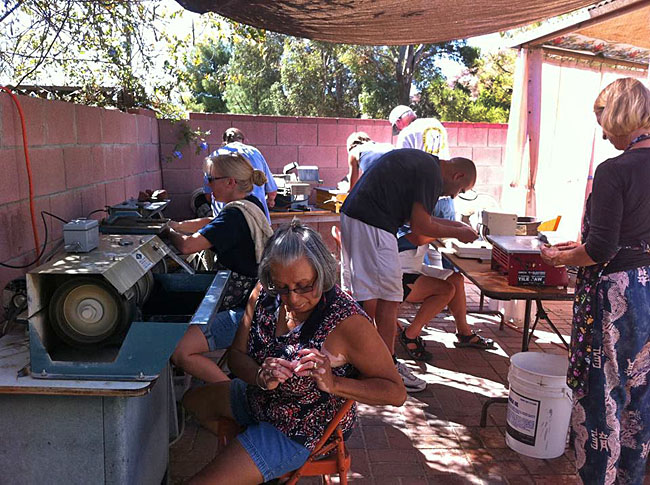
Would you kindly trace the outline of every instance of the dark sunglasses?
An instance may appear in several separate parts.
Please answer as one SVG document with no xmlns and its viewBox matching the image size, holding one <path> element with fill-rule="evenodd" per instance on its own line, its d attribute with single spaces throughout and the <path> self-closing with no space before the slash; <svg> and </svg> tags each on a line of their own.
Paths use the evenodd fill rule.
<svg viewBox="0 0 650 485">
<path fill-rule="evenodd" d="M 204 173 L 204 179 L 206 183 L 210 183 L 217 180 L 231 178 L 227 176 L 215 177 L 206 173 L 205 175 Z"/>
</svg>

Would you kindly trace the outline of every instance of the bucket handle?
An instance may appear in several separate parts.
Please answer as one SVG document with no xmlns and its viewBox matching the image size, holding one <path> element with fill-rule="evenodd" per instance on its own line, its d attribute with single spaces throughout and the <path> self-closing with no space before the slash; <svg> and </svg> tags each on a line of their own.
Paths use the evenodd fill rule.
<svg viewBox="0 0 650 485">
<path fill-rule="evenodd" d="M 572 391 L 571 390 L 567 388 L 563 388 L 562 391 L 563 397 L 567 398 L 572 404 L 573 401 Z"/>
</svg>

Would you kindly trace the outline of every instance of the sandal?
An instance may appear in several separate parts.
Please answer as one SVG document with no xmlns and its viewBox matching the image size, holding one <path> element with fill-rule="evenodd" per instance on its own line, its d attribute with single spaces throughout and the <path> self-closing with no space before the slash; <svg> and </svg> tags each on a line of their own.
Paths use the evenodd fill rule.
<svg viewBox="0 0 650 485">
<path fill-rule="evenodd" d="M 494 349 L 494 341 L 491 339 L 485 338 L 473 332 L 472 334 L 466 335 L 456 334 L 458 341 L 453 344 L 458 348 L 464 348 L 468 347 L 477 348 L 483 350 Z"/>
<path fill-rule="evenodd" d="M 418 361 L 426 361 L 430 360 L 433 356 L 431 352 L 429 352 L 425 349 L 425 345 L 421 337 L 419 336 L 415 338 L 410 338 L 405 335 L 405 330 L 402 330 L 399 335 L 400 342 L 402 343 L 406 351 L 411 358 Z M 416 345 L 415 349 L 408 346 L 409 344 Z"/>
</svg>

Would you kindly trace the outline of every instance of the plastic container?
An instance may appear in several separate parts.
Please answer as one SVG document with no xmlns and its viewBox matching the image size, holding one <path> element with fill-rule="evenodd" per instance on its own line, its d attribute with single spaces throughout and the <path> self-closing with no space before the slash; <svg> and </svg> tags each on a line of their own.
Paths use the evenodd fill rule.
<svg viewBox="0 0 650 485">
<path fill-rule="evenodd" d="M 564 453 L 572 407 L 572 392 L 566 384 L 566 374 L 568 366 L 567 357 L 537 352 L 521 352 L 512 356 L 508 378 L 510 391 L 508 401 L 506 424 L 506 444 L 515 451 L 524 455 L 536 458 L 548 459 L 558 457 Z"/>
</svg>

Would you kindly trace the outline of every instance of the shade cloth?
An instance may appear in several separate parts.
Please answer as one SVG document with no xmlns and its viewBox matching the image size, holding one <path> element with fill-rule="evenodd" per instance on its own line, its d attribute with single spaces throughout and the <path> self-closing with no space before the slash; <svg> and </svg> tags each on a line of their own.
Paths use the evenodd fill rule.
<svg viewBox="0 0 650 485">
<path fill-rule="evenodd" d="M 504 30 L 542 20 L 593 4 L 594 0 L 530 0 L 522 1 L 500 0 L 268 0 L 176 0 L 186 9 L 200 13 L 211 11 L 239 22 L 277 32 L 316 40 L 340 43 L 379 45 L 405 45 L 419 43 L 432 43 L 475 36 Z"/>
</svg>

